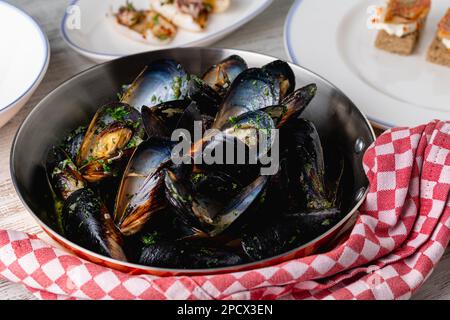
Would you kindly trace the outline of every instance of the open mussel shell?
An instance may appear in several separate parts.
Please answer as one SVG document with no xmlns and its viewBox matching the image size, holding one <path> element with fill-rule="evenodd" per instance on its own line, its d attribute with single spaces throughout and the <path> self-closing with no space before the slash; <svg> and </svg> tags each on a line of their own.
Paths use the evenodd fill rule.
<svg viewBox="0 0 450 320">
<path fill-rule="evenodd" d="M 167 170 L 165 180 L 167 200 L 184 221 L 212 236 L 217 236 L 227 229 L 242 215 L 247 212 L 250 207 L 256 200 L 262 192 L 266 182 L 266 177 L 259 178 L 247 187 L 243 188 L 240 186 L 238 181 L 224 173 L 220 174 L 216 172 L 208 173 L 190 173 L 186 166 Z M 200 175 L 199 179 L 196 175 Z"/>
<path fill-rule="evenodd" d="M 274 121 L 277 128 L 281 128 L 292 119 L 298 118 L 310 103 L 315 96 L 318 87 L 314 84 L 310 84 L 295 91 L 283 99 L 280 105 L 272 106 L 263 109 L 263 111 L 270 115 Z"/>
<path fill-rule="evenodd" d="M 275 61 L 270 63 L 262 67 L 262 69 L 268 72 L 274 76 L 278 81 L 280 88 L 280 98 L 283 99 L 294 91 L 296 85 L 296 81 L 294 73 L 289 64 L 285 62 L 280 60 Z"/>
<path fill-rule="evenodd" d="M 251 111 L 237 117 L 230 118 L 227 124 L 223 126 L 222 131 L 225 134 L 236 138 L 243 143 L 248 146 L 254 164 L 256 164 L 259 159 L 270 151 L 275 141 L 276 133 L 274 132 L 275 126 L 274 122 L 271 116 L 265 112 L 261 111 Z"/>
<path fill-rule="evenodd" d="M 189 143 L 194 143 L 202 139 L 202 134 L 206 132 L 211 126 L 214 121 L 214 117 L 202 112 L 200 107 L 196 101 L 192 101 L 186 109 L 177 125 L 177 129 L 185 130 L 190 134 L 188 135 L 182 133 L 183 139 L 189 140 Z M 177 138 L 181 138 L 180 134 Z"/>
<path fill-rule="evenodd" d="M 46 167 L 47 177 L 52 190 L 60 200 L 66 200 L 72 193 L 85 187 L 86 184 L 80 172 L 65 151 L 58 147 L 54 147 L 49 150 L 47 158 Z"/>
<path fill-rule="evenodd" d="M 159 104 L 159 105 L 151 107 L 143 106 L 141 111 L 143 122 L 148 138 L 152 137 L 169 138 L 178 125 L 182 116 L 191 102 L 188 100 L 176 100 Z"/>
<path fill-rule="evenodd" d="M 280 87 L 277 79 L 270 73 L 260 68 L 251 68 L 241 73 L 232 84 L 228 93 L 220 107 L 214 123 L 213 128 L 220 130 L 229 122 L 230 118 L 235 118 L 243 114 L 252 111 L 256 111 L 271 106 L 276 105 L 280 103 Z"/>
<path fill-rule="evenodd" d="M 219 63 L 211 67 L 206 71 L 202 77 L 203 80 L 222 97 L 226 95 L 230 87 L 232 82 L 244 71 L 248 68 L 247 64 L 244 59 L 236 55 L 232 55 Z"/>
<path fill-rule="evenodd" d="M 180 64 L 173 60 L 169 59 L 165 59 L 152 62 L 146 68 L 128 88 L 122 96 L 120 101 L 130 105 L 140 111 L 143 106 L 151 107 L 166 102 L 176 100 L 181 100 L 185 98 L 187 91 L 187 85 L 189 80 L 189 76 Z"/>
<path fill-rule="evenodd" d="M 202 171 L 221 172 L 226 173 L 241 183 L 241 185 L 247 185 L 253 182 L 259 175 L 260 164 L 258 162 L 258 158 L 257 149 L 250 150 L 248 145 L 237 137 L 215 130 L 211 130 L 201 139 L 194 144 L 190 151 L 190 160 L 194 162 Z"/>
<path fill-rule="evenodd" d="M 95 192 L 88 188 L 84 188 L 73 193 L 66 201 L 62 210 L 62 223 L 64 235 L 71 241 L 94 252 L 122 261 L 126 261 L 125 255 L 122 249 L 122 242 L 121 235 L 115 227 L 112 219 L 99 197 Z"/>
<path fill-rule="evenodd" d="M 142 229 L 150 218 L 156 213 L 165 208 L 164 191 L 163 185 L 164 177 L 163 169 L 170 160 L 172 144 L 169 140 L 155 138 L 151 138 L 138 147 L 131 158 L 125 170 L 116 200 L 114 215 L 114 219 L 117 226 L 124 235 L 131 235 L 136 233 Z"/>
<path fill-rule="evenodd" d="M 119 163 L 127 159 L 132 152 L 143 140 L 145 133 L 140 114 L 135 109 L 128 105 L 123 103 L 111 103 L 100 108 L 93 118 L 85 135 L 78 154 L 76 164 L 82 173 L 84 178 L 89 182 L 98 182 L 106 178 L 114 175 L 115 164 Z"/>
<path fill-rule="evenodd" d="M 265 190 L 268 180 L 268 176 L 260 176 L 252 183 L 243 189 L 236 197 L 232 198 L 228 205 L 214 218 L 214 230 L 210 232 L 210 236 L 217 236 L 227 230 L 246 215 L 251 215 L 256 214 L 257 209 L 264 201 Z"/>
</svg>

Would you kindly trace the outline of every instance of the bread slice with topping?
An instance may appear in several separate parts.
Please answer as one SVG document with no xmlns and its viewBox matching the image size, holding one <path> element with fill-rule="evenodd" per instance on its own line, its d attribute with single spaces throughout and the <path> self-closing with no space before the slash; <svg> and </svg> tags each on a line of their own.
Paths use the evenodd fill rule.
<svg viewBox="0 0 450 320">
<path fill-rule="evenodd" d="M 380 30 L 375 42 L 375 46 L 380 49 L 393 53 L 403 55 L 411 55 L 416 47 L 428 16 L 431 5 L 431 0 L 390 0 L 386 7 L 377 7 L 374 18 L 370 22 L 370 27 L 374 29 Z"/>
<path fill-rule="evenodd" d="M 437 33 L 428 51 L 427 60 L 433 63 L 442 65 L 450 67 L 450 7 L 446 13 L 446 14 L 439 23 Z"/>
</svg>

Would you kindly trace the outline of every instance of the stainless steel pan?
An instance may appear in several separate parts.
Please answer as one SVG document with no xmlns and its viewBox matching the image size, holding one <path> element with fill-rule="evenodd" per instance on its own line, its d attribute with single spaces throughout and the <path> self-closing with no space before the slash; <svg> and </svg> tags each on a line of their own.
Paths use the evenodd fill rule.
<svg viewBox="0 0 450 320">
<path fill-rule="evenodd" d="M 146 267 L 117 261 L 104 257 L 80 247 L 64 238 L 49 226 L 47 213 L 51 211 L 52 202 L 43 167 L 47 152 L 51 146 L 57 144 L 70 131 L 82 124 L 87 124 L 99 106 L 116 99 L 116 94 L 123 84 L 131 83 L 134 78 L 150 61 L 163 58 L 172 58 L 178 61 L 191 73 L 200 74 L 209 66 L 233 54 L 241 55 L 252 67 L 260 67 L 276 58 L 260 54 L 238 50 L 203 48 L 182 48 L 145 53 L 126 57 L 94 67 L 75 76 L 58 87 L 40 102 L 25 120 L 18 131 L 13 143 L 10 162 L 12 179 L 19 196 L 32 215 L 46 232 L 62 245 L 85 259 L 126 272 L 160 275 L 175 275 L 212 274 L 251 269 L 275 264 L 294 258 L 312 254 L 335 238 L 354 222 L 352 218 L 367 192 L 368 183 L 363 170 L 362 161 L 364 151 L 374 140 L 375 135 L 367 119 L 351 101 L 340 90 L 324 79 L 310 71 L 295 65 L 291 65 L 297 79 L 298 86 L 313 83 L 318 84 L 318 94 L 303 116 L 315 123 L 324 143 L 337 143 L 344 152 L 347 162 L 348 182 L 345 189 L 345 196 L 348 200 L 348 214 L 332 229 L 309 243 L 286 254 L 259 262 L 227 268 L 200 270 L 181 270 Z"/>
</svg>

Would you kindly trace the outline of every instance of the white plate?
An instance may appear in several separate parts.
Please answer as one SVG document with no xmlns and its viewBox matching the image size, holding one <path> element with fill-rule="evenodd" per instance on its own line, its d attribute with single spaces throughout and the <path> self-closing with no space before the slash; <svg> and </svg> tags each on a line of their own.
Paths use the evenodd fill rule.
<svg viewBox="0 0 450 320">
<path fill-rule="evenodd" d="M 0 53 L 0 128 L 13 117 L 28 100 L 41 81 L 45 74 L 49 61 L 50 52 L 47 38 L 36 22 L 24 12 L 6 2 L 0 1 L 0 38 L 2 43 Z"/>
<path fill-rule="evenodd" d="M 132 54 L 149 51 L 179 47 L 205 46 L 219 40 L 251 20 L 267 8 L 274 0 L 232 0 L 230 8 L 226 12 L 212 15 L 205 31 L 200 33 L 194 33 L 179 29 L 176 37 L 172 42 L 158 46 L 143 44 L 129 39 L 118 32 L 107 17 L 110 13 L 111 9 L 116 10 L 119 6 L 124 4 L 126 0 L 75 0 L 67 9 L 61 25 L 62 35 L 68 45 L 81 54 L 97 61 L 106 61 Z M 132 2 L 138 8 L 149 8 L 149 0 L 133 0 Z"/>
<path fill-rule="evenodd" d="M 432 9 L 418 47 L 412 56 L 402 57 L 379 50 L 374 47 L 376 32 L 367 28 L 367 9 L 370 5 L 384 3 L 379 1 L 355 0 L 297 0 L 291 9 L 285 25 L 285 46 L 291 60 L 325 77 L 346 93 L 363 112 L 373 121 L 384 127 L 399 126 L 412 126 L 425 123 L 433 119 L 450 120 L 450 68 L 432 64 L 426 61 L 427 50 L 435 35 L 438 23 L 450 5 L 450 0 L 433 1 Z"/>
</svg>

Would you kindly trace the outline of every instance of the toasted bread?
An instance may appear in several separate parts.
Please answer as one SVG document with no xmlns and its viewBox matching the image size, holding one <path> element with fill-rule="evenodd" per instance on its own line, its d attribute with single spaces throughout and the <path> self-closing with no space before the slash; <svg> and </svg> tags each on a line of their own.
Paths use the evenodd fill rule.
<svg viewBox="0 0 450 320">
<path fill-rule="evenodd" d="M 450 67 L 450 52 L 444 45 L 441 40 L 436 36 L 430 47 L 428 51 L 427 60 L 433 63 L 438 64 L 445 66 Z"/>
<path fill-rule="evenodd" d="M 386 31 L 382 30 L 378 33 L 375 44 L 376 47 L 382 50 L 401 55 L 410 55 L 414 50 L 418 41 L 419 36 L 420 32 L 416 31 L 403 37 L 398 37 L 393 35 L 389 35 Z"/>
</svg>

